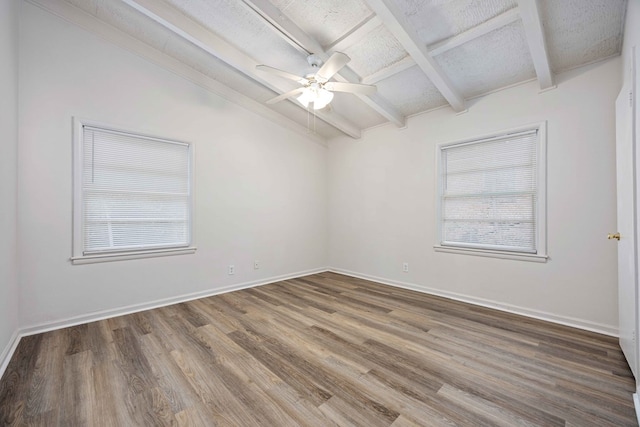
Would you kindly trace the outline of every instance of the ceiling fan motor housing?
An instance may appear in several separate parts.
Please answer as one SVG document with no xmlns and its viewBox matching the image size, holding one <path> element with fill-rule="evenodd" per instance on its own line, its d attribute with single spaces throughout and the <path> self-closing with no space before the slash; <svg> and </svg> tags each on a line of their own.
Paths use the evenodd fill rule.
<svg viewBox="0 0 640 427">
<path fill-rule="evenodd" d="M 307 57 L 307 60 L 308 64 L 314 68 L 319 68 L 322 66 L 323 62 L 321 58 L 314 54 L 312 54 Z"/>
</svg>

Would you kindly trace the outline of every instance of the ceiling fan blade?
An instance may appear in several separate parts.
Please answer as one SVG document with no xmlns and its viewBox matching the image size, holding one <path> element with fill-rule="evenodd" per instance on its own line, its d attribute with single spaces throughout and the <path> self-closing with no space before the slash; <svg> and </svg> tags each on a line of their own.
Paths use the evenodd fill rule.
<svg viewBox="0 0 640 427">
<path fill-rule="evenodd" d="M 294 96 L 304 91 L 306 87 L 301 87 L 294 90 L 290 91 L 266 101 L 267 104 L 273 104 L 283 100 Z"/>
<path fill-rule="evenodd" d="M 352 83 L 340 82 L 329 82 L 324 84 L 324 88 L 330 91 L 354 93 L 359 94 L 370 95 L 376 92 L 377 88 L 376 86 L 370 85 Z"/>
<path fill-rule="evenodd" d="M 326 82 L 351 60 L 346 54 L 339 52 L 335 52 L 321 67 L 316 74 L 316 79 L 321 82 Z"/>
<path fill-rule="evenodd" d="M 292 80 L 296 81 L 302 84 L 307 84 L 310 82 L 306 78 L 275 68 L 269 66 L 263 65 L 256 65 L 256 69 L 261 71 L 268 72 L 272 74 Z"/>
</svg>

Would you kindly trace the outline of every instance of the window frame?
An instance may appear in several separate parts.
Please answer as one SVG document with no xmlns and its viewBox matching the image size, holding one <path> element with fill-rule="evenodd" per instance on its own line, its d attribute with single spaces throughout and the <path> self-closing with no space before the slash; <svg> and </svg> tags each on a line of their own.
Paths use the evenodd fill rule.
<svg viewBox="0 0 640 427">
<path fill-rule="evenodd" d="M 468 138 L 437 144 L 435 148 L 436 190 L 436 243 L 433 249 L 438 252 L 461 254 L 537 262 L 548 262 L 547 245 L 546 207 L 547 157 L 547 121 L 536 123 L 517 127 Z M 537 130 L 538 135 L 536 147 L 537 151 L 537 183 L 536 194 L 537 198 L 536 209 L 536 253 L 503 250 L 487 247 L 470 247 L 454 245 L 444 245 L 442 239 L 442 198 L 444 181 L 442 174 L 442 152 L 447 147 L 463 144 L 480 143 L 484 140 L 503 137 L 508 135 L 533 130 Z"/>
<path fill-rule="evenodd" d="M 164 256 L 188 254 L 195 253 L 197 248 L 194 241 L 195 217 L 194 210 L 195 206 L 194 191 L 194 147 L 191 143 L 159 137 L 95 121 L 77 117 L 73 117 L 73 166 L 72 181 L 73 189 L 72 212 L 72 255 L 70 259 L 72 264 L 83 264 Z M 188 158 L 189 164 L 189 216 L 188 220 L 189 228 L 189 240 L 187 245 L 148 248 L 112 250 L 96 252 L 85 254 L 83 221 L 84 215 L 83 192 L 83 150 L 84 130 L 85 126 L 124 134 L 160 142 L 182 144 L 188 146 L 189 152 Z"/>
</svg>

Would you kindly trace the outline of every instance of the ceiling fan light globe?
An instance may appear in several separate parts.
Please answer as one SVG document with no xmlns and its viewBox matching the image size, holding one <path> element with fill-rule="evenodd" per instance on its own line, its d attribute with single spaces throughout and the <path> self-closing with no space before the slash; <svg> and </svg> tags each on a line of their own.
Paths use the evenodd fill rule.
<svg viewBox="0 0 640 427">
<path fill-rule="evenodd" d="M 309 104 L 310 103 L 314 101 L 316 97 L 313 91 L 306 88 L 302 93 L 297 99 L 305 108 L 308 108 Z"/>
<path fill-rule="evenodd" d="M 323 108 L 327 106 L 332 100 L 334 96 L 335 95 L 331 92 L 325 89 L 319 89 L 317 92 L 317 96 L 314 103 L 314 109 L 318 110 Z"/>
</svg>

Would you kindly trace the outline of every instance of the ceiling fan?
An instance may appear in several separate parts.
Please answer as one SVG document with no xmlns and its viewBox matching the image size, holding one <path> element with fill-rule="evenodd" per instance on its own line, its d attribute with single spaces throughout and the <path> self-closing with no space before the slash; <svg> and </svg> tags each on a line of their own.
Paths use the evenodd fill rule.
<svg viewBox="0 0 640 427">
<path fill-rule="evenodd" d="M 296 81 L 302 85 L 301 87 L 268 100 L 266 104 L 272 104 L 291 97 L 298 95 L 297 99 L 306 109 L 312 104 L 314 111 L 323 108 L 330 103 L 334 96 L 333 92 L 343 92 L 369 95 L 376 91 L 377 86 L 353 83 L 328 81 L 351 60 L 345 53 L 335 52 L 323 63 L 321 59 L 312 54 L 307 57 L 307 61 L 314 71 L 302 77 L 279 69 L 264 65 L 257 65 L 256 69 Z"/>
</svg>

